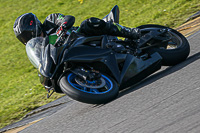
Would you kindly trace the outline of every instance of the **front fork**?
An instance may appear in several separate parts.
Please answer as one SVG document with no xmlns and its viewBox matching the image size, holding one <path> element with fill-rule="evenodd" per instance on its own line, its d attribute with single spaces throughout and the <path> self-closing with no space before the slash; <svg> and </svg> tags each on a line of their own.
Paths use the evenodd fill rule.
<svg viewBox="0 0 200 133">
<path fill-rule="evenodd" d="M 85 81 L 91 81 L 101 78 L 101 74 L 97 71 L 92 68 L 93 67 L 88 67 L 86 70 L 84 67 L 77 67 L 73 69 L 71 69 L 71 72 L 78 76 L 80 78 Z"/>
</svg>

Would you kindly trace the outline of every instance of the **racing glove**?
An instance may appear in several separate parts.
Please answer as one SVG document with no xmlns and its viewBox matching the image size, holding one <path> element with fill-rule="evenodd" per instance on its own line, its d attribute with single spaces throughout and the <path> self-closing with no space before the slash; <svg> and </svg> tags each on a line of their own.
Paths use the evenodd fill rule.
<svg viewBox="0 0 200 133">
<path fill-rule="evenodd" d="M 57 36 L 59 36 L 63 33 L 64 33 L 63 36 L 67 33 L 68 29 L 67 22 L 63 22 L 59 28 L 58 28 L 56 32 Z"/>
</svg>

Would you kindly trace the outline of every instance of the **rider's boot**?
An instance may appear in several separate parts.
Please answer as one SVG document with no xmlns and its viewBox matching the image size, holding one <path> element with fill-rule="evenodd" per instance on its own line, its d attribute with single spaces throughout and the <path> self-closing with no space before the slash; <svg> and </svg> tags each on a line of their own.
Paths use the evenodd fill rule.
<svg viewBox="0 0 200 133">
<path fill-rule="evenodd" d="M 127 38 L 132 39 L 138 39 L 141 35 L 140 29 L 136 28 L 130 28 L 124 27 L 118 24 L 119 23 L 110 22 L 106 22 L 103 20 L 96 18 L 92 17 L 82 22 L 82 24 L 80 26 L 80 32 L 85 34 L 88 35 L 101 35 L 105 34 L 113 36 L 118 36 Z"/>
<path fill-rule="evenodd" d="M 108 30 L 108 34 L 112 35 L 117 36 L 123 37 L 131 39 L 137 39 L 141 36 L 141 32 L 139 28 L 130 28 L 119 25 L 121 24 L 110 22 L 109 21 L 106 25 L 106 26 Z"/>
</svg>

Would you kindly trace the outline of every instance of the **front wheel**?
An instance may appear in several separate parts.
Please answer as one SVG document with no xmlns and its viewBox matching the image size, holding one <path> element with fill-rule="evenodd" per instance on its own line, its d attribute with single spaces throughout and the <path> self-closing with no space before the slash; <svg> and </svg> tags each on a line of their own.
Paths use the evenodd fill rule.
<svg viewBox="0 0 200 133">
<path fill-rule="evenodd" d="M 148 24 L 150 25 L 144 25 L 137 27 L 143 30 L 141 31 L 144 31 L 144 34 L 149 31 L 155 30 L 159 31 L 162 29 L 166 29 L 167 31 L 164 35 L 160 36 L 162 37 L 160 38 L 165 37 L 171 38 L 168 41 L 162 44 L 162 43 L 156 47 L 153 47 L 147 50 L 147 52 L 151 53 L 153 52 L 157 52 L 161 55 L 163 59 L 162 61 L 162 65 L 169 66 L 175 65 L 185 60 L 188 56 L 190 51 L 190 47 L 188 42 L 187 40 L 182 34 L 175 30 L 164 26 L 156 25 Z"/>
<path fill-rule="evenodd" d="M 118 90 L 118 86 L 115 80 L 108 76 L 101 74 L 101 78 L 98 79 L 100 80 L 89 81 L 85 81 L 79 78 L 78 76 L 71 72 L 68 72 L 61 78 L 59 83 L 60 85 L 61 90 L 67 95 L 73 99 L 81 102 L 93 104 L 99 104 L 106 103 L 116 98 L 118 94 L 119 88 Z"/>
</svg>

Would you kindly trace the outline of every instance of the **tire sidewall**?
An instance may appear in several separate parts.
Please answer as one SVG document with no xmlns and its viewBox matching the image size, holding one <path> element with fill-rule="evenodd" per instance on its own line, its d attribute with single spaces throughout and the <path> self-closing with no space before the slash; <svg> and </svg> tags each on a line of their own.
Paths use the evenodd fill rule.
<svg viewBox="0 0 200 133">
<path fill-rule="evenodd" d="M 162 65 L 169 66 L 175 65 L 185 60 L 188 56 L 190 51 L 190 47 L 188 41 L 182 34 L 175 30 L 168 27 L 163 26 L 159 25 L 156 25 L 151 24 L 147 25 L 144 25 L 137 27 L 141 29 L 150 28 L 167 28 L 169 29 L 174 33 L 180 37 L 182 41 L 182 45 L 179 47 L 175 49 L 170 49 L 166 50 L 153 47 L 155 48 L 151 48 L 146 51 L 149 53 L 151 53 L 158 52 L 161 56 L 163 58 Z"/>
<path fill-rule="evenodd" d="M 72 72 L 67 72 L 67 73 L 63 75 L 59 82 L 60 87 L 63 92 L 67 95 L 73 99 L 77 100 L 78 101 L 86 103 L 97 104 L 106 103 L 116 98 L 118 94 L 119 90 L 119 88 L 115 80 L 112 78 L 106 75 L 106 77 L 110 79 L 113 85 L 113 87 L 109 92 L 101 94 L 96 94 L 84 92 L 75 88 L 69 83 L 67 77 L 68 79 L 68 75 Z"/>
</svg>

